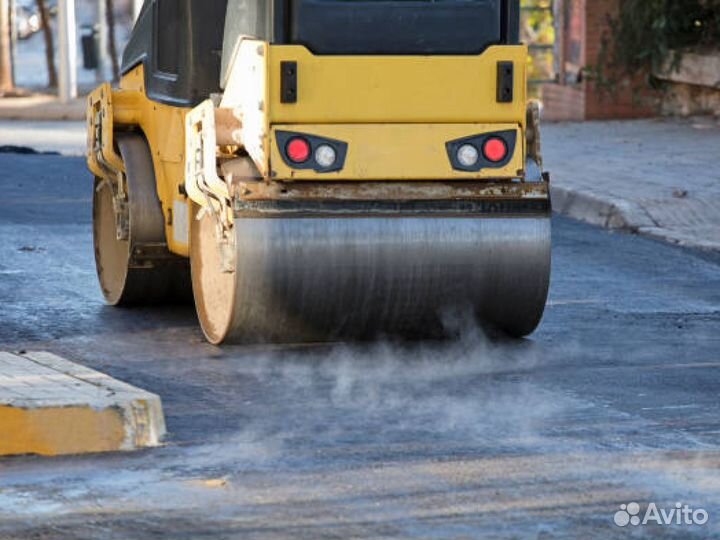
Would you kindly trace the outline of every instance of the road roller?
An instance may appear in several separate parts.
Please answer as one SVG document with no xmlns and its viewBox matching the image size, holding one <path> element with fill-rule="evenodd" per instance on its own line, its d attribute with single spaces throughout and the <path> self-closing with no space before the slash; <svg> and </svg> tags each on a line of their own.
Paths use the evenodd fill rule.
<svg viewBox="0 0 720 540">
<path fill-rule="evenodd" d="M 88 97 L 88 165 L 95 178 L 93 222 L 97 275 L 107 303 L 117 306 L 157 305 L 193 297 L 201 329 L 210 343 L 284 343 L 374 339 L 381 337 L 422 338 L 444 334 L 459 315 L 515 338 L 533 333 L 542 318 L 550 275 L 550 184 L 541 159 L 538 105 L 527 98 L 527 48 L 519 39 L 520 0 L 146 0 L 125 50 L 119 85 L 103 84 Z"/>
</svg>

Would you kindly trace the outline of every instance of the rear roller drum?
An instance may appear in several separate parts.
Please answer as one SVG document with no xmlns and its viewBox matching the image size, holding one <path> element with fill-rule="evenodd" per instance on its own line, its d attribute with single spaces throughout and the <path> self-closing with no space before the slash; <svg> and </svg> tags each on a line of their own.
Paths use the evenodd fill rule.
<svg viewBox="0 0 720 540">
<path fill-rule="evenodd" d="M 245 217 L 234 220 L 234 273 L 223 273 L 213 217 L 208 212 L 200 219 L 191 221 L 191 258 L 193 287 L 200 324 L 211 343 L 230 342 L 252 343 L 325 341 L 346 338 L 365 339 L 387 334 L 414 337 L 434 336 L 442 332 L 446 313 L 473 313 L 479 321 L 517 337 L 531 333 L 540 321 L 546 301 L 550 270 L 550 220 L 548 216 L 510 217 L 430 217 L 426 216 L 312 217 Z"/>
<path fill-rule="evenodd" d="M 118 306 L 141 305 L 154 305 L 187 300 L 190 289 L 189 269 L 187 261 L 170 253 L 166 246 L 163 213 L 156 191 L 156 183 L 150 151 L 143 137 L 138 135 L 119 134 L 115 137 L 126 169 L 127 185 L 127 216 L 129 233 L 126 239 L 119 239 L 118 235 L 113 198 L 113 188 L 109 181 L 95 179 L 93 203 L 93 231 L 97 274 L 103 294 L 109 304 Z"/>
</svg>

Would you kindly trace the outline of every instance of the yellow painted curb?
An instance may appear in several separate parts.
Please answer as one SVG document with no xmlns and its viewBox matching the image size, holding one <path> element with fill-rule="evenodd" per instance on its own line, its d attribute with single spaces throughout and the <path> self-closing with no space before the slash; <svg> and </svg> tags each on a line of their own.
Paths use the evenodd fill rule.
<svg viewBox="0 0 720 540">
<path fill-rule="evenodd" d="M 158 396 L 127 384 L 49 353 L 37 352 L 18 354 L 0 352 L 0 456 L 34 454 L 49 456 L 67 454 L 129 450 L 159 445 L 166 432 L 161 400 Z"/>
</svg>

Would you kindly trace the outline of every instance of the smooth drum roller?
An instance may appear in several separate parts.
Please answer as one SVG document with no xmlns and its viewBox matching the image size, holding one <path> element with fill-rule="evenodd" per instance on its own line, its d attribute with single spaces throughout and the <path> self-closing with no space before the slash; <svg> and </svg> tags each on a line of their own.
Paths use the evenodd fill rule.
<svg viewBox="0 0 720 540">
<path fill-rule="evenodd" d="M 142 136 L 131 134 L 118 134 L 116 138 L 125 169 L 127 194 L 121 204 L 124 208 L 118 209 L 111 180 L 96 178 L 94 186 L 93 209 L 93 225 L 96 268 L 102 291 L 109 304 L 121 306 L 163 304 L 188 298 L 190 289 L 187 261 L 170 253 L 166 245 L 163 213 L 157 194 L 152 160 L 147 144 Z M 118 213 L 126 222 L 126 234 L 120 234 L 116 217 Z"/>
<path fill-rule="evenodd" d="M 385 334 L 413 337 L 442 334 L 444 317 L 457 311 L 474 313 L 481 323 L 494 326 L 516 337 L 530 334 L 540 322 L 547 296 L 550 270 L 550 220 L 548 216 L 514 217 L 398 215 L 288 217 L 237 217 L 234 224 L 235 272 L 223 273 L 216 237 L 215 222 L 209 213 L 192 223 L 192 274 L 197 308 L 204 332 L 211 342 L 294 342 L 323 341 L 341 338 L 370 338 Z"/>
</svg>

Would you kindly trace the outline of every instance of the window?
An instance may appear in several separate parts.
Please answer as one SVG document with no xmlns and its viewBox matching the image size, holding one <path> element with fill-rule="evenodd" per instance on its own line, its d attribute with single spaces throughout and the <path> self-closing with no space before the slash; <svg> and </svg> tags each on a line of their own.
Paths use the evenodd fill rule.
<svg viewBox="0 0 720 540">
<path fill-rule="evenodd" d="M 175 0 L 157 0 L 155 16 L 155 56 L 156 70 L 162 74 L 173 76 L 177 76 L 179 69 L 179 63 L 180 59 L 178 43 L 179 29 L 182 14 L 178 11 L 178 2 Z"/>
</svg>

